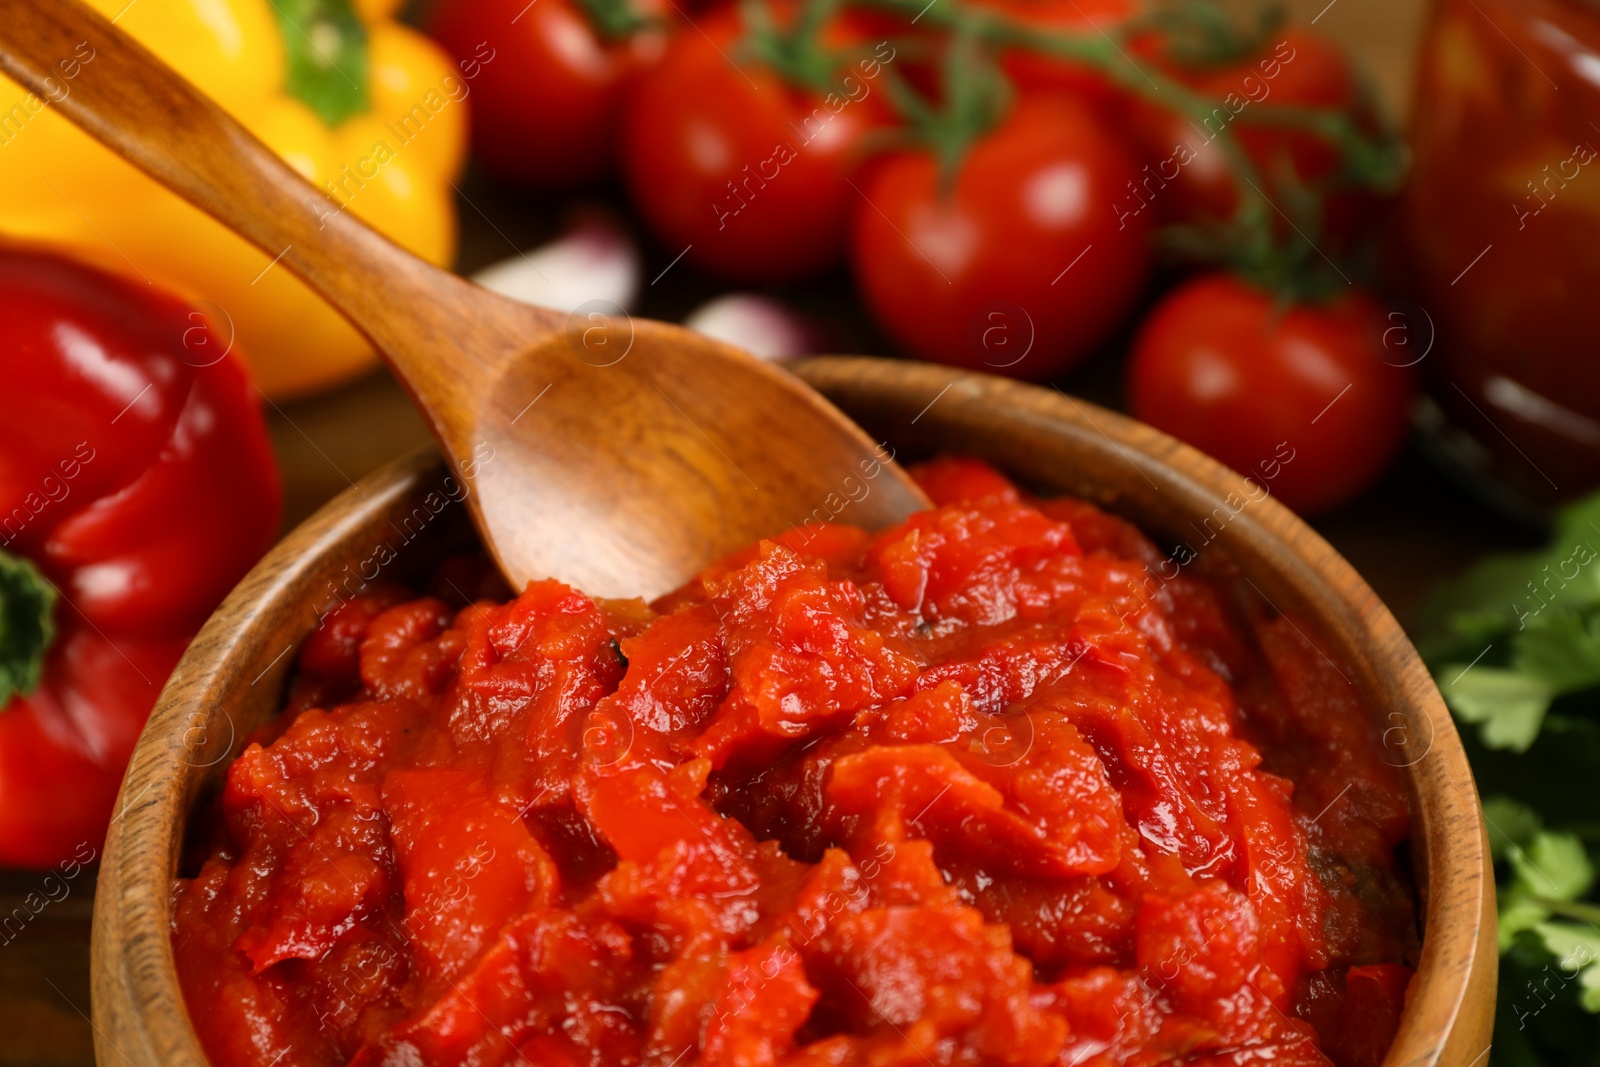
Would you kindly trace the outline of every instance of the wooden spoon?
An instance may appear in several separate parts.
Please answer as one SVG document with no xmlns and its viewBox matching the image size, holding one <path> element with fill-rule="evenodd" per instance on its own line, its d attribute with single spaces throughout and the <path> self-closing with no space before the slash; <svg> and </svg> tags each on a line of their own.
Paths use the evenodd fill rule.
<svg viewBox="0 0 1600 1067">
<path fill-rule="evenodd" d="M 835 408 L 789 374 L 730 347 L 671 325 L 602 312 L 571 316 L 505 299 L 408 254 L 345 212 L 152 54 L 77 0 L 0 0 L 0 68 L 116 152 L 274 257 L 272 268 L 294 270 L 370 338 L 420 406 L 464 488 L 477 527 L 515 589 L 531 579 L 553 575 L 597 596 L 652 596 L 671 590 L 720 555 L 810 520 L 838 519 L 871 529 L 895 522 L 927 503 L 917 487 Z M 95 56 L 67 81 L 60 66 L 86 43 Z"/>
</svg>

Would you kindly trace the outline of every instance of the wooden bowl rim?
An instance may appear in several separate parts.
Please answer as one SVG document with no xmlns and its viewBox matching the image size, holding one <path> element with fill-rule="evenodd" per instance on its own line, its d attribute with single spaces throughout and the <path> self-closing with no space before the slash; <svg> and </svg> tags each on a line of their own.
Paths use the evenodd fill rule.
<svg viewBox="0 0 1600 1067">
<path fill-rule="evenodd" d="M 266 663 L 271 650 L 249 623 L 303 589 L 318 563 L 416 497 L 444 470 L 436 453 L 426 450 L 389 463 L 334 499 L 280 541 L 246 576 L 202 628 L 159 698 L 124 779 L 105 849 L 95 901 L 92 960 L 97 1059 L 102 1063 L 206 1065 L 176 978 L 168 903 L 184 824 L 198 778 L 193 770 L 232 755 L 236 738 L 217 744 L 215 702 L 208 698 L 230 662 Z M 1223 533 L 1224 550 L 1297 575 L 1289 582 L 1351 629 L 1346 638 L 1371 658 L 1362 667 L 1383 681 L 1394 711 L 1412 725 L 1427 724 L 1432 740 L 1424 758 L 1407 770 L 1414 792 L 1413 856 L 1427 873 L 1422 956 L 1398 1034 L 1384 1067 L 1443 1064 L 1471 1067 L 1488 1047 L 1497 961 L 1492 873 L 1477 794 L 1461 743 L 1433 680 L 1393 616 L 1344 558 L 1288 509 L 1269 496 L 1239 514 Z M 1005 417 L 1094 455 L 1109 449 L 1185 507 L 1174 514 L 1203 514 L 1248 484 L 1238 473 L 1137 421 L 1049 389 L 946 367 L 864 357 L 816 357 L 790 368 L 846 410 L 867 401 L 927 405 L 913 423 L 941 404 L 929 427 Z M 259 675 L 280 685 L 288 673 L 287 647 Z"/>
</svg>

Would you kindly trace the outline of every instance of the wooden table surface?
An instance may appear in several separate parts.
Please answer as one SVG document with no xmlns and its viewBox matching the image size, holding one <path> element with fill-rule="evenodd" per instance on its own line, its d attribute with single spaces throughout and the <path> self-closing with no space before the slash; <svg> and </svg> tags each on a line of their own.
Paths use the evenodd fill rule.
<svg viewBox="0 0 1600 1067">
<path fill-rule="evenodd" d="M 1425 462 L 1412 447 L 1379 485 L 1353 505 L 1314 524 L 1363 574 L 1404 623 L 1413 617 L 1425 593 L 1438 579 L 1456 573 L 1483 552 L 1529 543 L 1530 533 L 1494 516 Z M 93 1063 L 88 987 L 89 923 L 94 887 L 92 871 L 71 882 L 67 896 L 50 904 L 10 941 L 0 932 L 0 1067 L 76 1067 Z M 380 370 L 335 392 L 268 411 L 271 433 L 286 485 L 285 530 L 306 517 L 326 500 L 391 458 L 428 441 L 425 427 L 394 380 Z M 1403 112 L 1410 95 L 1410 58 L 1423 16 L 1422 3 L 1376 0 L 1295 0 L 1287 6 L 1299 22 L 1318 18 L 1317 28 L 1350 46 L 1372 71 L 1384 94 Z M 551 236 L 564 210 L 470 174 L 463 184 L 461 268 L 469 272 L 539 243 Z M 835 279 L 783 295 L 828 325 L 840 350 L 887 353 L 887 346 L 854 310 L 844 282 Z M 637 311 L 646 316 L 676 320 L 720 289 L 684 266 L 647 292 Z M 1058 383 L 1068 391 L 1111 406 L 1120 406 L 1119 367 L 1114 349 Z M 7 916 L 43 884 L 42 874 L 0 871 L 0 917 Z M 665 267 L 673 251 L 648 248 L 645 278 Z M 603 193 L 597 198 L 615 207 L 618 198 Z"/>
</svg>

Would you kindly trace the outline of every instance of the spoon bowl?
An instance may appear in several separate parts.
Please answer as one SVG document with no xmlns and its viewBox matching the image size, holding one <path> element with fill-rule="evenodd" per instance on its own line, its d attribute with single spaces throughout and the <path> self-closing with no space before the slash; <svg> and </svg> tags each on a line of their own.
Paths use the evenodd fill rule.
<svg viewBox="0 0 1600 1067">
<path fill-rule="evenodd" d="M 473 488 L 482 527 L 496 531 L 494 552 L 509 575 L 583 575 L 575 584 L 596 596 L 656 596 L 677 587 L 712 560 L 795 525 L 841 519 L 868 528 L 885 527 L 924 505 L 921 494 L 877 447 L 824 400 L 781 369 L 678 327 L 599 311 L 572 318 L 564 328 L 501 366 L 480 419 L 467 425 L 454 454 L 473 456 Z M 604 441 L 594 441 L 595 422 L 604 422 Z"/>
<path fill-rule="evenodd" d="M 426 416 L 449 464 L 464 486 L 474 523 L 514 588 L 551 575 L 599 596 L 651 596 L 675 587 L 721 554 L 813 519 L 835 519 L 879 529 L 926 505 L 926 498 L 860 429 L 794 377 L 731 347 L 685 330 L 604 309 L 570 316 L 505 299 L 415 257 L 358 221 L 149 52 L 77 0 L 0 0 L 0 68 L 116 152 L 274 257 L 266 269 L 294 270 L 370 338 Z M 87 44 L 96 56 L 65 95 L 50 91 L 58 63 Z"/>
</svg>

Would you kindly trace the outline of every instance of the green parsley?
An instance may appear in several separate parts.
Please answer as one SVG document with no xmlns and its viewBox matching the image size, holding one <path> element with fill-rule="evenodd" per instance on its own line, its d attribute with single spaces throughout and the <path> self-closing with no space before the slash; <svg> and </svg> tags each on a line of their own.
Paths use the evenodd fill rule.
<svg viewBox="0 0 1600 1067">
<path fill-rule="evenodd" d="M 1557 516 L 1549 546 L 1536 551 L 1493 557 L 1436 593 L 1426 612 L 1417 643 L 1462 731 L 1480 788 L 1498 882 L 1501 979 L 1491 1063 L 1497 1067 L 1552 1067 L 1557 1064 L 1600 1064 L 1600 903 L 1595 892 L 1600 831 L 1600 755 L 1600 494 L 1565 509 Z"/>
</svg>

